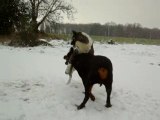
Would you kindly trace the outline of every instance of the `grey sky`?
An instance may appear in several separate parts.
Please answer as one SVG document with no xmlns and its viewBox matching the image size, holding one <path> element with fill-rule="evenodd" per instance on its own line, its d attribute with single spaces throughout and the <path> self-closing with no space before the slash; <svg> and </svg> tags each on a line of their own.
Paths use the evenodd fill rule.
<svg viewBox="0 0 160 120">
<path fill-rule="evenodd" d="M 68 20 L 65 19 L 64 22 L 77 23 L 99 23 L 103 24 L 107 22 L 111 22 L 112 21 L 118 24 L 135 23 L 139 23 L 144 27 L 155 28 L 153 27 L 160 28 L 160 0 L 66 0 L 70 2 L 71 2 L 76 9 L 77 9 L 77 13 L 74 15 L 75 19 L 74 21 Z"/>
</svg>

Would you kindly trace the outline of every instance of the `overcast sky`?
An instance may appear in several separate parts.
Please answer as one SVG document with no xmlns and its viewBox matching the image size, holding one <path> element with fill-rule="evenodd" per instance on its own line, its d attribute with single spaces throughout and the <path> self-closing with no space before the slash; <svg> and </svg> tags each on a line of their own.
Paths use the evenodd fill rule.
<svg viewBox="0 0 160 120">
<path fill-rule="evenodd" d="M 74 21 L 69 20 L 69 21 L 65 19 L 64 22 L 75 23 L 99 23 L 103 24 L 109 22 L 114 22 L 118 24 L 135 23 L 139 23 L 144 27 L 155 28 L 153 27 L 160 28 L 160 0 L 66 0 L 70 2 L 71 2 L 73 6 L 77 9 L 77 12 L 74 16 Z"/>
</svg>

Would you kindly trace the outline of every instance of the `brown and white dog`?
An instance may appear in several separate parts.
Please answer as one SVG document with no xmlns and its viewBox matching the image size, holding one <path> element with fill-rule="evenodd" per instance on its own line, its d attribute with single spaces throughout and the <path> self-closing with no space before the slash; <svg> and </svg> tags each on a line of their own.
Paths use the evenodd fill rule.
<svg viewBox="0 0 160 120">
<path fill-rule="evenodd" d="M 83 32 L 80 32 L 72 31 L 73 35 L 72 38 L 71 45 L 73 45 L 73 47 L 71 47 L 68 53 L 66 53 L 68 54 L 64 56 L 64 59 L 66 59 L 67 69 L 66 67 L 65 73 L 68 74 L 69 74 L 69 79 L 67 83 L 68 85 L 71 82 L 72 74 L 74 70 L 74 68 L 73 68 L 71 63 L 70 62 L 71 60 L 75 54 L 88 53 L 94 54 L 93 41 L 91 37 L 87 34 Z"/>
</svg>

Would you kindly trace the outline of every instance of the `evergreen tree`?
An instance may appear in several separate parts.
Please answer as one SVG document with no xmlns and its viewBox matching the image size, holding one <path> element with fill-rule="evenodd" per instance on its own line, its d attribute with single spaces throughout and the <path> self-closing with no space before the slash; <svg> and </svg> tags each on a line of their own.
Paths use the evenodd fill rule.
<svg viewBox="0 0 160 120">
<path fill-rule="evenodd" d="M 27 21 L 27 19 L 26 21 L 28 15 L 27 10 L 27 5 L 24 1 L 18 0 L 0 0 L 0 24 L 1 22 L 0 29 L 0 34 L 2 35 L 6 34 L 10 34 L 12 32 L 21 28 L 23 23 Z"/>
<path fill-rule="evenodd" d="M 1 22 L 0 29 L 0 34 L 3 34 L 1 35 L 6 34 L 7 34 L 11 33 L 12 29 L 13 21 L 12 22 L 13 9 L 13 5 L 14 1 L 12 0 L 0 0 L 0 24 Z"/>
</svg>

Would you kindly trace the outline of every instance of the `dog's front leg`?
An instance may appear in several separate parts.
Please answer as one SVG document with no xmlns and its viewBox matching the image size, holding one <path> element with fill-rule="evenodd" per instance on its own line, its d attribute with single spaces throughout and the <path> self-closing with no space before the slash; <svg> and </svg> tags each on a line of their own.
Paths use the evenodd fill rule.
<svg viewBox="0 0 160 120">
<path fill-rule="evenodd" d="M 83 102 L 78 106 L 77 107 L 78 111 L 79 110 L 85 107 L 85 105 L 87 102 L 90 96 L 90 86 L 86 86 L 85 89 L 85 96 Z"/>
</svg>

